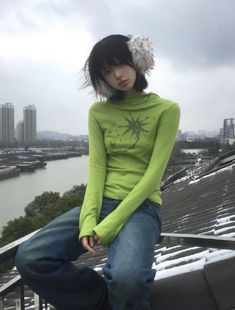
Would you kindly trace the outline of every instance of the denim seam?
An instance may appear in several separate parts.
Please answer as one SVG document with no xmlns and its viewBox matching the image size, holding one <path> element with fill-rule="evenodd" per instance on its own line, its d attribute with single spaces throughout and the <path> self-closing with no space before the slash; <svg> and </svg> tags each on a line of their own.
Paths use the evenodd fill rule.
<svg viewBox="0 0 235 310">
<path fill-rule="evenodd" d="M 156 212 L 158 213 L 155 216 L 154 214 L 154 218 L 156 222 L 155 225 L 156 223 L 155 228 L 157 230 L 159 230 L 159 236 L 161 233 L 162 225 L 162 221 L 160 212 Z M 153 209 L 156 208 L 151 205 L 151 201 L 147 199 L 146 202 L 147 200 L 147 204 L 149 208 L 153 211 L 154 211 L 155 214 L 156 210 L 157 209 Z M 159 207 L 158 211 L 160 211 L 160 204 Z"/>
</svg>

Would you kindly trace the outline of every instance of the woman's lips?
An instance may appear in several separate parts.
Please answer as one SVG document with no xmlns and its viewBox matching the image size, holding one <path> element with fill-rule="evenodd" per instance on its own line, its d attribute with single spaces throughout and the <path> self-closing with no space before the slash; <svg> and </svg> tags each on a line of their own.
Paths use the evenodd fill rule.
<svg viewBox="0 0 235 310">
<path fill-rule="evenodd" d="M 119 83 L 119 86 L 124 86 L 128 83 L 128 79 L 126 80 L 124 80 Z"/>
</svg>

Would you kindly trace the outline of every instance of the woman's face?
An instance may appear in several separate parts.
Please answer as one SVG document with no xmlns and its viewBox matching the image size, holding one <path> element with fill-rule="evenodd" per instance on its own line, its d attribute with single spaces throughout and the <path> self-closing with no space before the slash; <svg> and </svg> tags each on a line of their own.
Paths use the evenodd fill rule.
<svg viewBox="0 0 235 310">
<path fill-rule="evenodd" d="M 134 85 L 136 80 L 136 70 L 128 65 L 126 64 L 116 64 L 118 65 L 108 66 L 102 71 L 102 75 L 107 84 L 113 88 L 113 89 L 124 92 L 132 91 L 134 89 Z"/>
</svg>

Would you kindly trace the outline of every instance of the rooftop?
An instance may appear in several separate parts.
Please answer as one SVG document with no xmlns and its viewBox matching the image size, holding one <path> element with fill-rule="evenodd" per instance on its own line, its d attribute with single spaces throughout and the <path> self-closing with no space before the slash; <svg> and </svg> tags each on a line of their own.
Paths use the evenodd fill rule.
<svg viewBox="0 0 235 310">
<path fill-rule="evenodd" d="M 191 246 L 182 245 L 184 237 L 175 240 L 175 245 L 171 237 L 171 244 L 167 243 L 167 234 L 183 234 L 186 238 L 190 234 L 223 238 L 235 238 L 235 154 L 231 153 L 214 160 L 208 164 L 204 164 L 196 168 L 182 171 L 171 177 L 164 185 L 163 198 L 164 203 L 162 208 L 163 224 L 163 242 L 156 246 L 153 266 L 156 270 L 155 284 L 152 291 L 151 297 L 153 309 L 162 310 L 170 310 L 174 309 L 185 310 L 230 310 L 235 309 L 235 298 L 233 290 L 235 283 L 235 250 L 224 249 L 222 242 L 219 250 L 212 247 L 199 247 L 197 243 L 191 239 Z M 100 247 L 95 257 L 87 253 L 82 256 L 74 264 L 85 264 L 100 272 L 106 260 L 106 250 Z M 25 309 L 34 309 L 32 292 L 27 291 L 28 302 Z M 12 292 L 8 297 L 9 301 L 4 309 L 16 309 L 14 305 L 14 296 Z M 9 281 L 9 274 L 0 279 L 1 283 Z M 16 277 L 17 270 L 11 271 L 11 277 Z"/>
</svg>

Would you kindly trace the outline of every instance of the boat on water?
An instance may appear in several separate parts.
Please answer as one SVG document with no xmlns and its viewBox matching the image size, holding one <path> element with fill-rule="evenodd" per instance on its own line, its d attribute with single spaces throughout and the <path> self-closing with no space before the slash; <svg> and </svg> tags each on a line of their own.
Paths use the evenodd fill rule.
<svg viewBox="0 0 235 310">
<path fill-rule="evenodd" d="M 34 172 L 36 170 L 36 166 L 35 168 L 32 164 L 23 162 L 24 163 L 17 164 L 18 169 L 19 168 L 21 172 Z"/>
<path fill-rule="evenodd" d="M 23 172 L 33 172 L 37 169 L 39 168 L 43 168 L 46 167 L 47 163 L 43 161 L 37 160 L 35 161 L 25 161 L 21 163 L 17 164 L 17 167 Z"/>
<path fill-rule="evenodd" d="M 25 161 L 24 164 L 27 164 L 32 166 L 36 168 L 36 169 L 39 168 L 43 168 L 47 166 L 47 163 L 45 161 L 39 160 L 35 160 L 33 161 Z"/>
<path fill-rule="evenodd" d="M 20 169 L 16 166 L 0 165 L 0 180 L 12 177 L 19 175 L 20 171 Z"/>
</svg>

